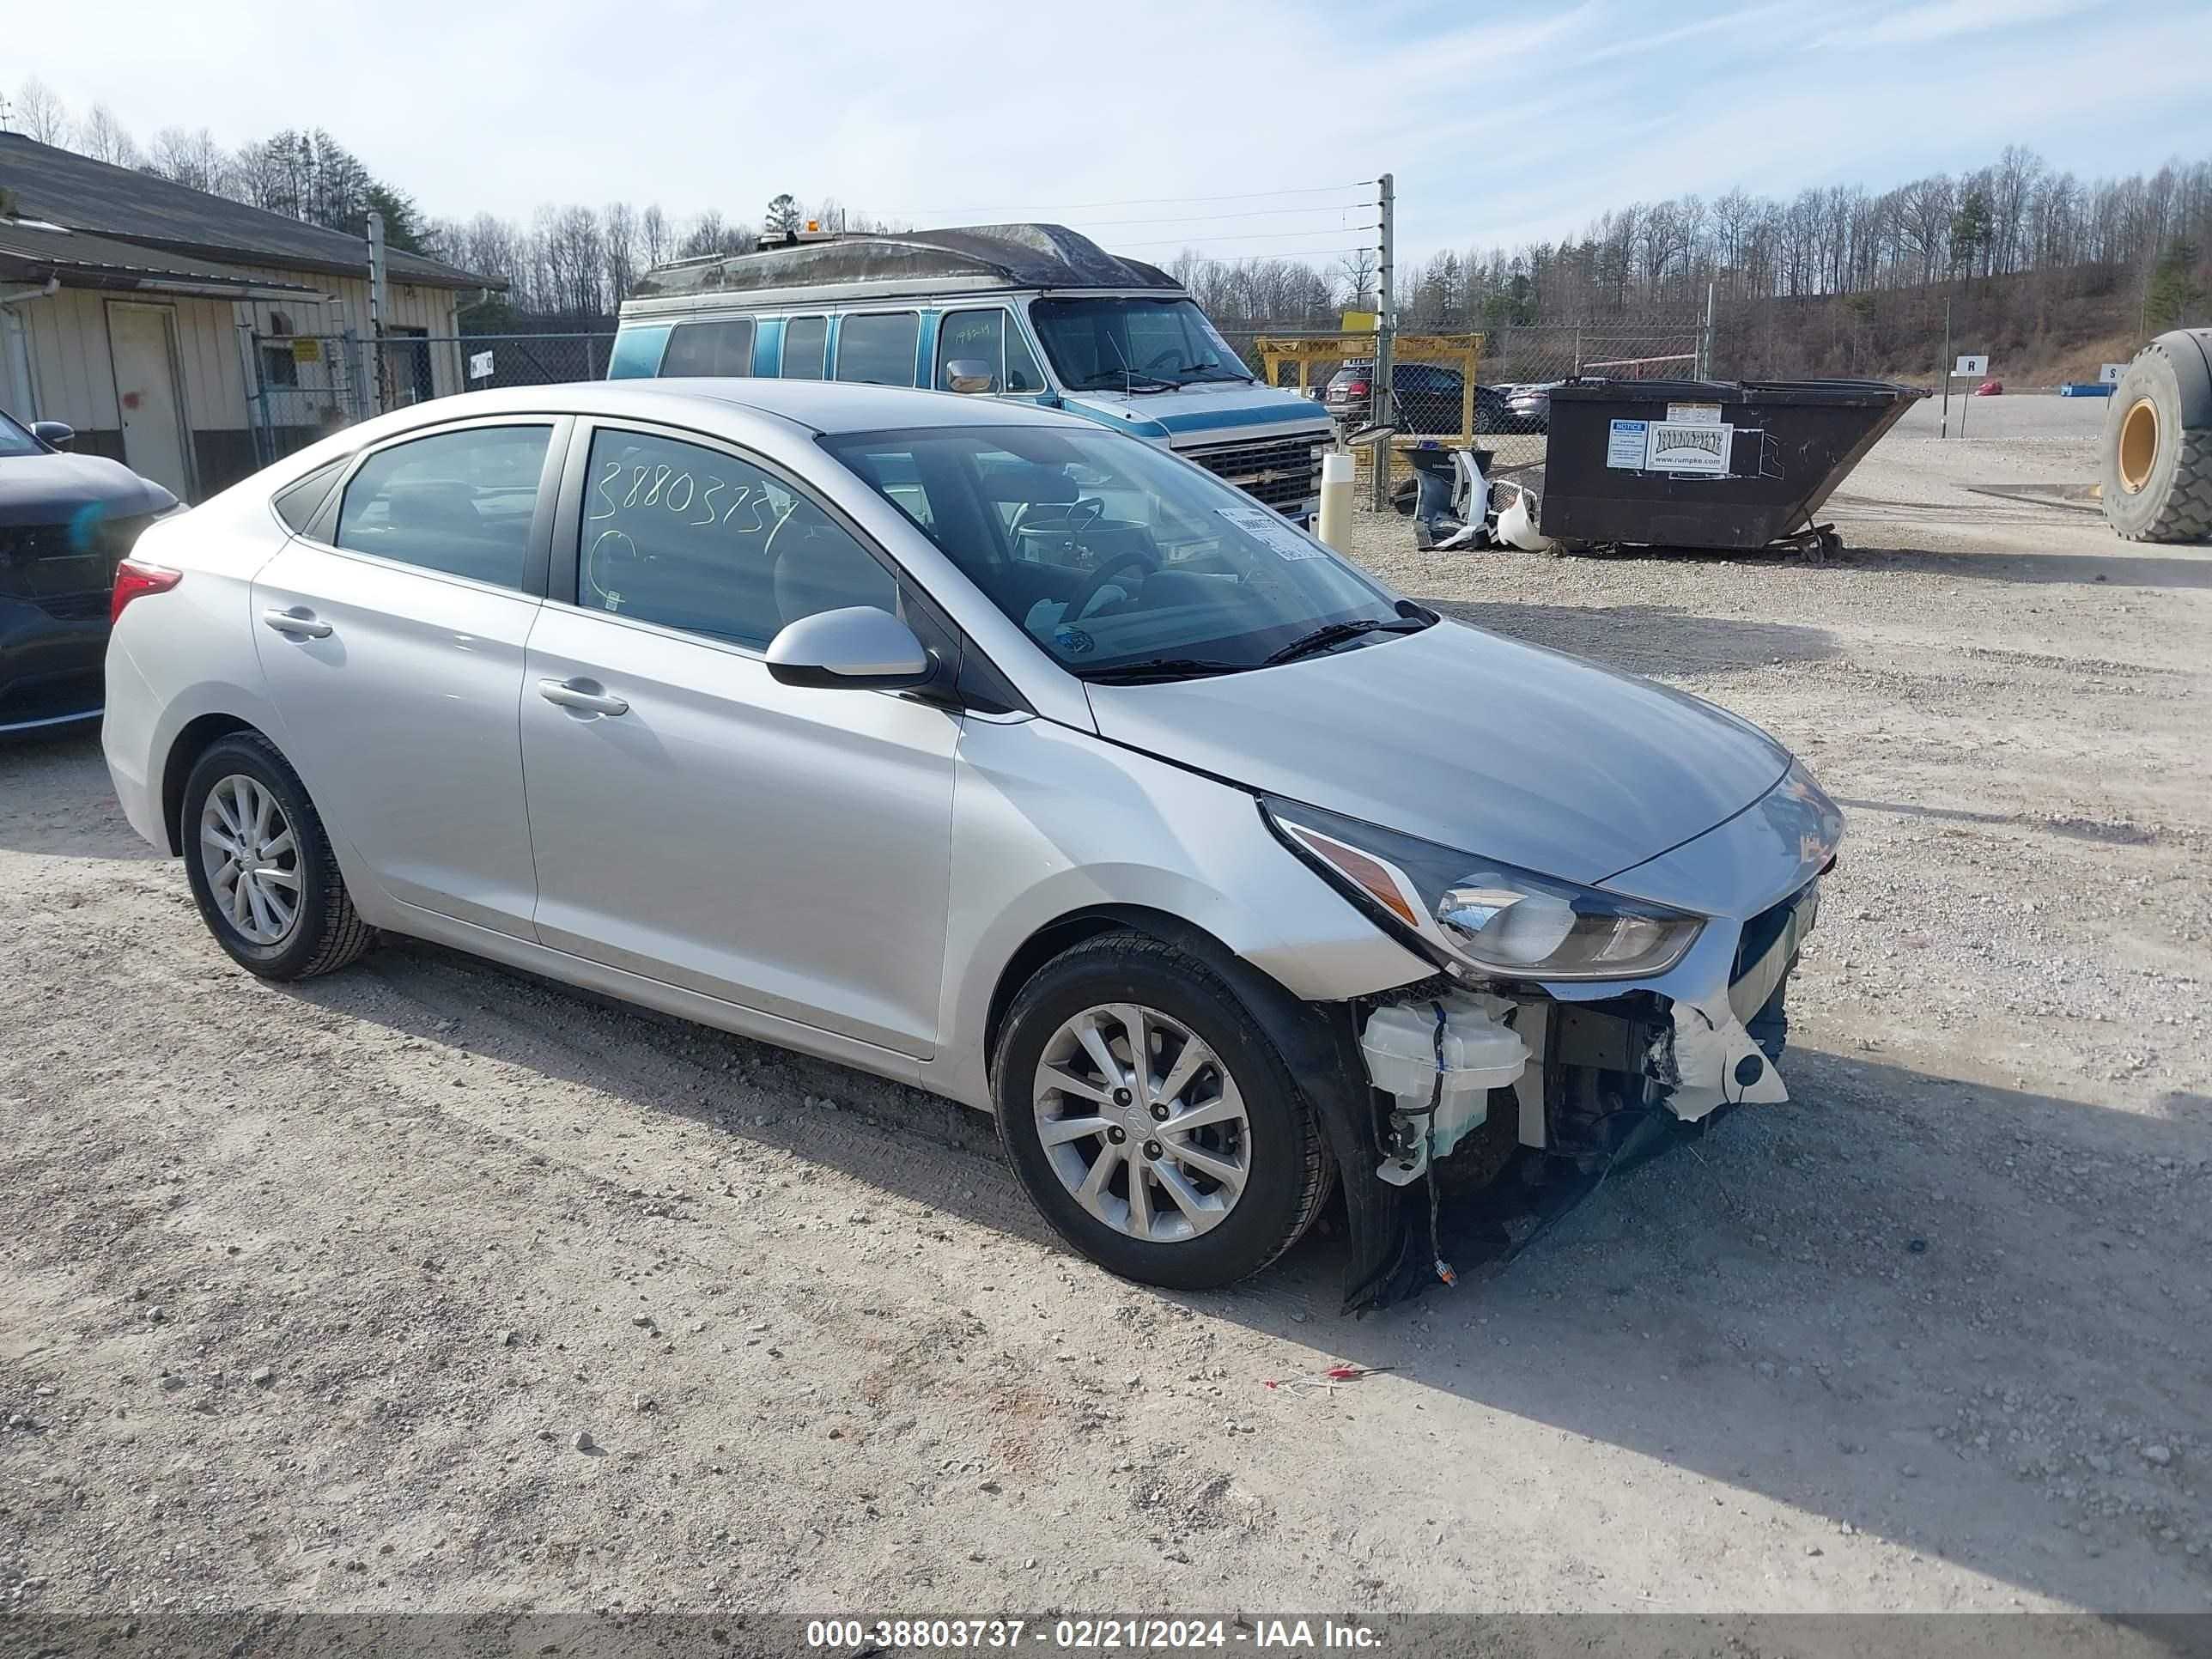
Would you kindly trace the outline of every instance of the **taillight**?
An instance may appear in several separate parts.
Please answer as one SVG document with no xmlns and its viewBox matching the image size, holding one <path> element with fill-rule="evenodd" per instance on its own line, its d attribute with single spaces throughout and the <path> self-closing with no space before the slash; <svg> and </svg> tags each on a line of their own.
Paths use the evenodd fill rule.
<svg viewBox="0 0 2212 1659">
<path fill-rule="evenodd" d="M 1370 382 L 1364 380 L 1355 380 L 1346 388 L 1346 395 L 1354 397 L 1369 396 L 1371 392 Z"/>
<path fill-rule="evenodd" d="M 111 624 L 119 618 L 127 605 L 140 596 L 168 591 L 177 586 L 182 576 L 181 571 L 126 558 L 118 562 L 111 601 Z"/>
</svg>

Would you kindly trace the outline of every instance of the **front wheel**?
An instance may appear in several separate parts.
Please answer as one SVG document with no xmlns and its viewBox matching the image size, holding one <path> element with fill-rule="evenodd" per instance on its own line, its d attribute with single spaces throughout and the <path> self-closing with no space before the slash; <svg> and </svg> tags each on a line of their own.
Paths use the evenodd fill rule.
<svg viewBox="0 0 2212 1659">
<path fill-rule="evenodd" d="M 1220 1288 L 1259 1271 L 1306 1231 L 1326 1194 L 1328 1164 L 1315 1116 L 1279 1052 L 1220 977 L 1196 956 L 1164 940 L 1118 933 L 1082 943 L 1047 964 L 1016 997 L 994 1052 L 994 1085 L 1003 1143 L 1031 1200 L 1072 1245 L 1113 1273 L 1143 1282 L 1183 1290 Z"/>
</svg>

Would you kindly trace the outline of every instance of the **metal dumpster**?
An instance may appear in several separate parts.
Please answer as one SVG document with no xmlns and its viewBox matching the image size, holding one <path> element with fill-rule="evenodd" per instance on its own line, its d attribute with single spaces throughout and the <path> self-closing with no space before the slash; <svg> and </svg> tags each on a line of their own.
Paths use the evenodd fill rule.
<svg viewBox="0 0 2212 1659">
<path fill-rule="evenodd" d="M 1814 515 L 1844 477 L 1924 392 L 1887 382 L 1838 380 L 1790 382 L 1583 380 L 1553 386 L 1539 525 L 1544 534 L 1571 548 L 1612 543 L 1740 550 L 1784 545 L 1822 555 L 1841 545 L 1832 527 L 1815 523 Z"/>
</svg>

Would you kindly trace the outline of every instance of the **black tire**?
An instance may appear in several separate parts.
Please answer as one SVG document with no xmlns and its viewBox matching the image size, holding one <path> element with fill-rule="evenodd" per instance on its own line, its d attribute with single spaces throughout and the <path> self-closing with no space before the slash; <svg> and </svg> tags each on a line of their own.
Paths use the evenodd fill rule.
<svg viewBox="0 0 2212 1659">
<path fill-rule="evenodd" d="M 1316 1115 L 1279 1052 L 1219 975 L 1198 957 L 1172 944 L 1136 933 L 1116 933 L 1080 943 L 1044 965 L 1017 995 L 1005 1019 L 993 1058 L 994 1091 L 1002 1143 L 1030 1199 L 1065 1239 L 1091 1260 L 1122 1278 L 1176 1290 L 1203 1290 L 1224 1287 L 1259 1272 L 1297 1242 L 1310 1226 L 1329 1190 L 1329 1165 Z M 1210 1046 L 1237 1083 L 1249 1125 L 1249 1171 L 1243 1191 L 1223 1219 L 1206 1231 L 1172 1243 L 1134 1238 L 1089 1214 L 1052 1170 L 1036 1126 L 1033 1090 L 1036 1067 L 1053 1034 L 1085 1009 L 1107 1003 L 1139 1003 L 1180 1022 Z"/>
<path fill-rule="evenodd" d="M 2157 337 L 2137 356 L 2119 382 L 2108 417 L 2102 463 L 2102 503 L 2108 522 L 2124 540 L 2178 544 L 2212 540 L 2212 330 L 2174 331 Z"/>
<path fill-rule="evenodd" d="M 180 807 L 179 834 L 189 884 L 203 919 L 217 942 L 240 965 L 261 978 L 286 981 L 328 973 L 354 962 L 374 941 L 375 931 L 361 920 L 348 894 L 319 814 L 300 779 L 274 744 L 257 732 L 240 732 L 219 738 L 198 757 L 187 778 Z M 201 853 L 198 827 L 207 797 L 222 780 L 239 774 L 252 778 L 276 796 L 293 829 L 299 898 L 297 920 L 285 938 L 268 945 L 258 944 L 241 933 L 216 900 Z"/>
</svg>

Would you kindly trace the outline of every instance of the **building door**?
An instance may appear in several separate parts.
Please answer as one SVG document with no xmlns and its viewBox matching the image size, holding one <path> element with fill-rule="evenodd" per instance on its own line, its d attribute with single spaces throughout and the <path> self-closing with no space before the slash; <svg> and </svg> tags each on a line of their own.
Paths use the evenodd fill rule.
<svg viewBox="0 0 2212 1659">
<path fill-rule="evenodd" d="M 427 328 L 393 325 L 387 327 L 382 349 L 385 368 L 388 378 L 386 392 L 386 409 L 398 408 L 428 400 L 435 395 Z"/>
<path fill-rule="evenodd" d="M 112 302 L 106 307 L 112 360 L 126 464 L 135 471 L 165 486 L 180 499 L 190 500 L 193 493 L 181 394 L 177 374 L 173 313 L 166 307 Z"/>
</svg>

